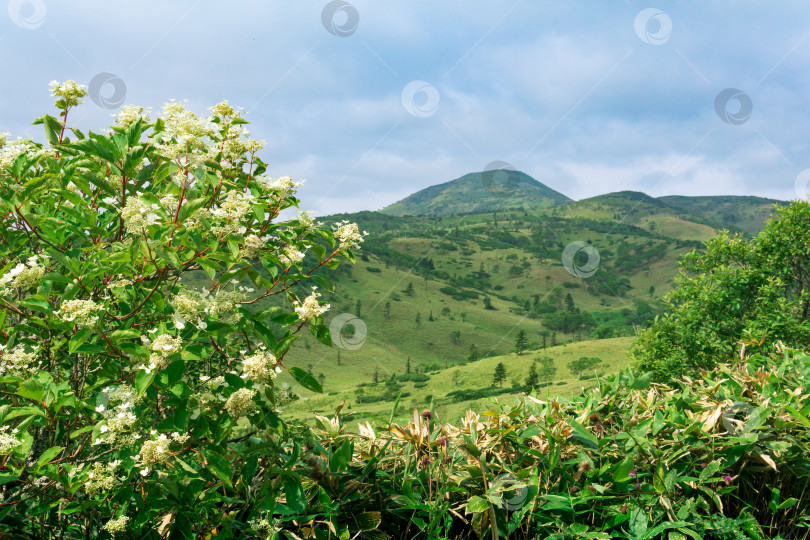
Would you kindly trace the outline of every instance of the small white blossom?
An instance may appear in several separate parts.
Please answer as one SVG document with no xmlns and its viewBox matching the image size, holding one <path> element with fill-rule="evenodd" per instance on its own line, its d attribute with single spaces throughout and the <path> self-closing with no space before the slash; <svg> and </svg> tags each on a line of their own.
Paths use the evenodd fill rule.
<svg viewBox="0 0 810 540">
<path fill-rule="evenodd" d="M 290 176 L 285 176 L 275 180 L 270 180 L 260 177 L 256 179 L 265 191 L 271 191 L 277 193 L 279 197 L 284 198 L 295 194 L 297 190 L 304 182 L 294 182 Z"/>
<path fill-rule="evenodd" d="M 0 456 L 4 456 L 12 451 L 17 447 L 22 445 L 22 441 L 15 437 L 11 434 L 7 433 L 8 429 L 8 426 L 2 426 L 0 429 Z"/>
<path fill-rule="evenodd" d="M 125 105 L 115 117 L 114 121 L 116 125 L 126 128 L 138 121 L 139 119 L 143 119 L 144 122 L 149 122 L 149 117 L 150 109 L 143 110 L 145 109 L 143 107 L 131 105 Z"/>
<path fill-rule="evenodd" d="M 272 369 L 277 360 L 273 354 L 265 350 L 260 350 L 244 359 L 242 363 L 243 378 L 248 378 L 256 383 L 264 383 L 276 377 L 276 372 Z"/>
<path fill-rule="evenodd" d="M 80 326 L 90 326 L 94 324 L 98 321 L 99 317 L 97 312 L 103 307 L 91 300 L 68 300 L 62 304 L 61 309 L 53 314 L 62 320 L 68 322 L 74 322 Z"/>
<path fill-rule="evenodd" d="M 256 407 L 253 401 L 256 391 L 245 388 L 236 391 L 229 397 L 225 405 L 225 408 L 230 415 L 235 418 L 239 418 L 246 415 Z"/>
<path fill-rule="evenodd" d="M 346 220 L 335 225 L 335 236 L 340 242 L 340 248 L 348 250 L 360 246 L 358 245 L 364 241 L 364 236 L 368 234 L 367 232 L 360 233 L 356 223 L 350 223 Z"/>
<path fill-rule="evenodd" d="M 60 98 L 65 101 L 66 106 L 71 107 L 76 106 L 82 103 L 84 98 L 87 94 L 87 86 L 78 84 L 75 80 L 69 80 L 63 83 L 60 83 L 56 81 L 51 81 L 50 84 L 51 95 L 56 98 Z"/>
<path fill-rule="evenodd" d="M 160 208 L 158 204 L 150 203 L 139 197 L 128 197 L 124 208 L 120 210 L 126 229 L 130 234 L 139 235 L 143 234 L 149 226 L 159 223 L 161 218 L 157 212 Z"/>
<path fill-rule="evenodd" d="M 26 376 L 31 374 L 38 366 L 36 359 L 38 350 L 30 351 L 26 351 L 23 345 L 16 345 L 14 349 L 9 352 L 3 352 L 2 359 L 3 361 L 0 365 L 0 375 L 8 372 L 16 376 Z"/>
<path fill-rule="evenodd" d="M 38 285 L 40 281 L 46 272 L 46 268 L 39 265 L 38 257 L 34 256 L 28 258 L 26 263 L 19 263 L 0 278 L 0 289 L 7 286 L 11 289 L 29 289 Z"/>
<path fill-rule="evenodd" d="M 258 235 L 253 234 L 246 236 L 244 246 L 242 249 L 242 255 L 246 258 L 254 258 L 260 255 L 265 246 L 261 238 Z"/>
<path fill-rule="evenodd" d="M 303 260 L 305 256 L 305 253 L 298 250 L 294 245 L 288 245 L 283 248 L 283 254 L 279 255 L 279 260 L 284 264 L 288 266 L 300 264 Z"/>
<path fill-rule="evenodd" d="M 298 301 L 294 302 L 294 310 L 298 315 L 300 320 L 305 321 L 311 318 L 319 316 L 329 310 L 330 306 L 329 304 L 320 305 L 317 299 L 322 295 L 316 291 L 316 287 L 313 287 L 313 292 L 302 301 Z"/>
<path fill-rule="evenodd" d="M 129 517 L 123 515 L 116 518 L 110 520 L 104 525 L 103 529 L 110 533 L 111 535 L 115 535 L 119 533 L 125 532 Z"/>
</svg>

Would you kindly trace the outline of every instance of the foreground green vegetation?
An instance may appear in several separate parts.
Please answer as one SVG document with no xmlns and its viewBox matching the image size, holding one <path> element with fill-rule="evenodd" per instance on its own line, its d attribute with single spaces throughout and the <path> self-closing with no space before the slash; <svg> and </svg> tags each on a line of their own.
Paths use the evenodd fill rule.
<svg viewBox="0 0 810 540">
<path fill-rule="evenodd" d="M 810 422 L 806 381 L 810 373 L 810 356 L 784 349 L 770 357 L 757 355 L 705 372 L 701 378 L 665 385 L 651 384 L 651 373 L 635 377 L 626 371 L 570 399 L 528 397 L 497 402 L 477 413 L 470 411 L 458 425 L 447 425 L 430 410 L 415 411 L 409 424 L 362 424 L 357 431 L 344 423 L 340 411 L 331 417 L 319 417 L 297 469 L 304 491 L 291 490 L 277 506 L 277 526 L 302 537 L 437 538 L 509 538 L 675 538 L 745 539 L 810 537 L 810 508 L 807 491 L 810 480 Z M 286 455 L 297 456 L 294 445 Z"/>
</svg>

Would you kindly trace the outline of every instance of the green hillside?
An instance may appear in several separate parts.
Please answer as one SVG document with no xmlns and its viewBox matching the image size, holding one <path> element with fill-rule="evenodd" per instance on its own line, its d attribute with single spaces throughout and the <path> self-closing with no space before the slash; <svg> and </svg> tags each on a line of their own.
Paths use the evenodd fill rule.
<svg viewBox="0 0 810 540">
<path fill-rule="evenodd" d="M 384 382 L 407 371 L 430 373 L 430 381 L 411 381 L 397 388 L 407 393 L 405 404 L 417 406 L 432 394 L 446 414 L 454 414 L 465 406 L 445 396 L 449 391 L 482 389 L 491 383 L 494 358 L 507 358 L 514 353 L 517 334 L 524 331 L 528 349 L 573 350 L 582 346 L 614 367 L 626 362 L 626 351 L 634 336 L 662 311 L 661 297 L 672 288 L 680 257 L 699 248 L 723 225 L 704 216 L 690 215 L 662 201 L 638 192 L 618 192 L 553 206 L 533 207 L 529 201 L 511 200 L 509 209 L 448 215 L 395 215 L 378 211 L 327 216 L 326 224 L 349 219 L 369 233 L 354 265 L 344 264 L 329 275 L 335 285 L 334 294 L 321 286 L 322 300 L 332 305 L 325 322 L 338 321 L 332 329 L 335 346 L 328 350 L 305 332 L 284 365 L 302 367 L 322 382 L 326 394 L 289 407 L 298 414 L 314 409 L 325 412 L 344 399 L 356 412 L 382 414 L 396 394 L 390 389 L 385 400 L 358 402 L 355 392 L 377 379 L 379 385 L 369 389 L 372 396 L 381 396 Z M 451 208 L 475 207 L 475 174 L 418 193 L 405 200 L 437 212 Z M 579 278 L 562 264 L 562 252 L 574 242 L 588 242 L 600 256 L 594 274 Z M 736 208 L 754 216 L 763 199 L 737 199 Z M 564 384 L 548 387 L 558 393 L 574 387 L 564 380 L 570 376 L 561 364 L 556 375 Z M 205 285 L 205 275 L 199 272 L 189 283 L 197 288 Z M 532 355 L 520 355 L 505 364 L 524 365 Z M 266 308 L 273 302 L 269 298 L 256 308 Z M 537 193 L 548 189 L 536 182 Z M 550 204 L 556 199 L 543 199 L 540 204 Z"/>
<path fill-rule="evenodd" d="M 740 231 L 752 236 L 761 231 L 765 224 L 775 213 L 774 206 L 787 204 L 788 202 L 752 196 L 664 196 L 657 199 L 684 213 L 703 218 L 718 223 L 732 231 Z"/>
<path fill-rule="evenodd" d="M 552 207 L 572 201 L 568 197 L 548 187 L 522 172 L 506 170 L 471 173 L 446 183 L 432 186 L 411 195 L 381 210 L 382 213 L 398 216 L 409 215 L 421 215 L 444 216 L 453 214 L 501 211 L 511 208 L 528 206 L 535 209 Z"/>
<path fill-rule="evenodd" d="M 330 368 L 330 376 L 326 381 L 325 394 L 315 394 L 305 390 L 301 391 L 302 399 L 285 406 L 285 413 L 306 420 L 316 413 L 328 416 L 332 414 L 336 405 L 345 402 L 344 412 L 354 413 L 352 420 L 358 421 L 375 416 L 388 418 L 398 394 L 403 394 L 396 418 L 406 419 L 414 408 L 422 409 L 434 402 L 434 410 L 444 421 L 455 422 L 468 409 L 480 409 L 489 397 L 507 396 L 524 391 L 517 388 L 525 382 L 531 364 L 544 357 L 552 358 L 557 373 L 548 381 L 542 381 L 536 389 L 539 395 L 571 395 L 596 382 L 596 376 L 614 374 L 629 363 L 628 350 L 633 338 L 624 337 L 586 341 L 531 351 L 518 355 L 514 353 L 483 359 L 446 369 L 437 369 L 419 373 L 413 369 L 410 375 L 402 371 L 381 376 L 376 384 L 370 381 L 356 384 L 355 372 L 373 372 L 376 366 L 373 359 L 360 359 Z M 568 363 L 582 357 L 596 357 L 604 361 L 596 370 L 588 373 L 581 379 L 572 375 L 567 367 Z M 493 374 L 499 361 L 506 367 L 506 380 L 501 387 L 493 386 Z"/>
</svg>

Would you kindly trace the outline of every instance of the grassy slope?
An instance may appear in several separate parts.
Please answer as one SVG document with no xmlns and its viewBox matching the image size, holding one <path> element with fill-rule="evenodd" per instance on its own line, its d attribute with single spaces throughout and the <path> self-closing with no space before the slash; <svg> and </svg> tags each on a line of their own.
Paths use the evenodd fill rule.
<svg viewBox="0 0 810 540">
<path fill-rule="evenodd" d="M 599 369 L 603 374 L 614 373 L 629 364 L 628 349 L 633 337 L 577 342 L 519 355 L 512 353 L 428 373 L 430 379 L 423 388 L 415 388 L 413 382 L 405 382 L 402 391 L 412 394 L 401 400 L 397 418 L 405 419 L 413 408 L 425 408 L 429 406 L 431 398 L 435 401 L 435 411 L 444 421 L 455 422 L 465 410 L 485 404 L 486 399 L 455 402 L 445 397 L 448 392 L 454 390 L 490 388 L 495 367 L 499 362 L 503 362 L 507 371 L 507 381 L 504 386 L 504 395 L 512 395 L 507 388 L 513 380 L 523 382 L 530 365 L 537 357 L 548 356 L 554 358 L 557 371 L 554 382 L 537 390 L 539 395 L 570 395 L 592 384 L 595 379 L 580 380 L 573 377 L 565 366 L 570 361 L 585 356 L 593 356 L 601 358 L 605 364 Z M 306 399 L 289 404 L 285 409 L 286 414 L 300 418 L 311 418 L 314 413 L 329 415 L 339 403 L 346 401 L 346 411 L 357 413 L 355 420 L 376 416 L 388 417 L 394 404 L 390 402 L 357 405 L 354 387 L 345 387 L 335 394 L 317 395 L 302 389 L 301 394 Z M 383 393 L 384 383 L 363 387 L 365 394 Z M 326 392 L 332 387 L 327 379 Z M 353 370 L 351 366 L 346 366 L 345 371 Z M 336 375 L 342 368 L 335 368 Z"/>
<path fill-rule="evenodd" d="M 699 197 L 677 196 L 658 197 L 664 203 L 686 213 L 721 223 L 725 227 L 743 231 L 747 234 L 752 236 L 761 231 L 767 221 L 775 213 L 774 205 L 787 204 L 783 201 L 751 196 L 709 196 Z"/>
<path fill-rule="evenodd" d="M 660 200 L 650 197 L 643 193 L 626 191 L 597 196 L 572 203 L 560 209 L 568 217 L 580 217 L 610 221 L 615 220 L 634 225 L 671 238 L 686 240 L 706 241 L 716 234 L 716 226 L 700 217 L 685 215 L 686 209 L 680 210 L 669 206 Z"/>
</svg>

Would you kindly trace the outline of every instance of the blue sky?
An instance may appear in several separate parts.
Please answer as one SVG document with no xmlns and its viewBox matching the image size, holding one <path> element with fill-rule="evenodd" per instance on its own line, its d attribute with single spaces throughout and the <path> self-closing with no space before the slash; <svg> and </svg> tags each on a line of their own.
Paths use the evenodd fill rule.
<svg viewBox="0 0 810 540">
<path fill-rule="evenodd" d="M 41 137 L 32 120 L 51 108 L 48 81 L 74 79 L 87 85 L 99 73 L 113 74 L 126 103 L 159 108 L 169 99 L 188 100 L 189 107 L 200 113 L 223 99 L 248 110 L 252 136 L 268 141 L 262 157 L 271 164 L 271 174 L 308 180 L 300 192 L 304 207 L 320 213 L 378 209 L 424 187 L 450 180 L 500 159 L 575 199 L 628 188 L 658 195 L 750 194 L 785 199 L 807 196 L 810 161 L 810 6 L 805 2 L 726 1 L 594 2 L 377 0 L 344 2 L 212 1 L 103 1 L 6 0 L 7 12 L 0 11 L 0 131 Z M 73 119 L 81 128 L 101 131 L 116 111 L 87 100 Z M 732 87 L 738 96 L 716 105 L 717 97 Z M 102 87 L 102 97 L 116 98 L 112 84 Z"/>
</svg>

